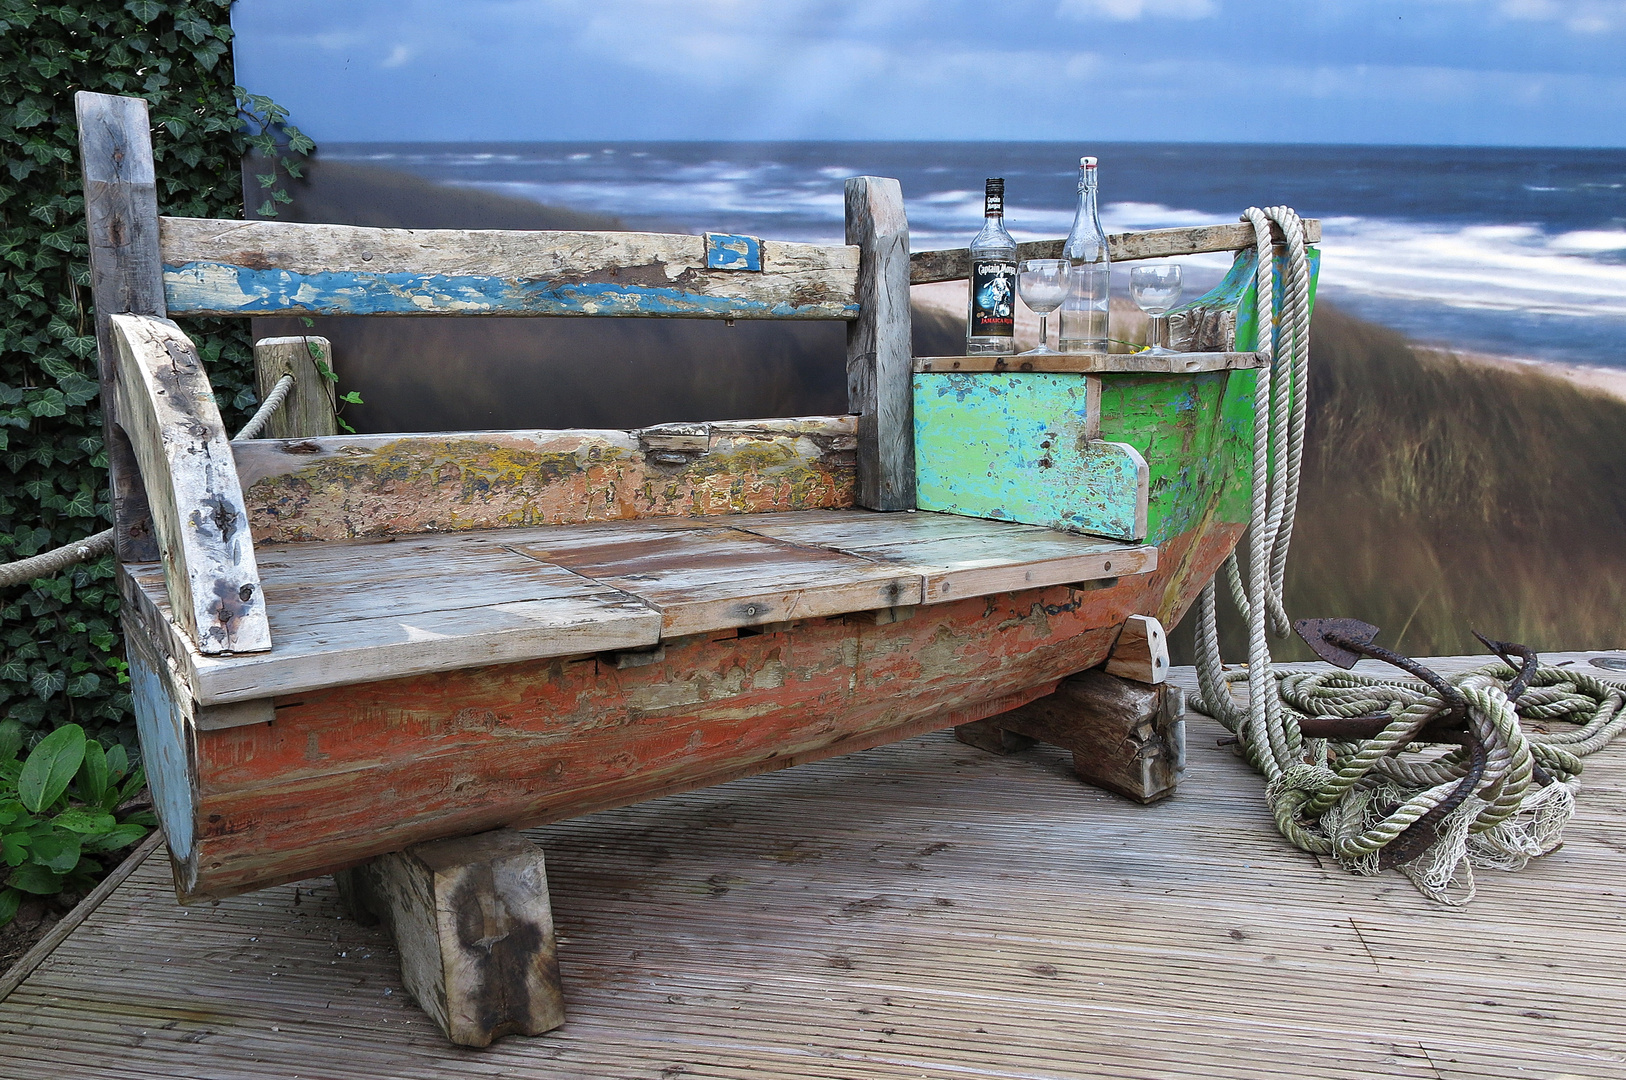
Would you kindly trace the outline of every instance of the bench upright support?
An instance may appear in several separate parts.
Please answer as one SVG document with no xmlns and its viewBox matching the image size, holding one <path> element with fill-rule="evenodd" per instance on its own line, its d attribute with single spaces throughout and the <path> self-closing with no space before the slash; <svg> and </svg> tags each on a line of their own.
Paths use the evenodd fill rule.
<svg viewBox="0 0 1626 1080">
<path fill-rule="evenodd" d="M 160 254 L 155 172 L 146 103 L 143 99 L 79 91 L 75 96 L 88 238 L 104 440 L 107 452 L 117 560 L 121 562 L 151 562 L 160 558 L 145 489 L 132 447 L 122 428 L 114 391 L 119 355 L 110 331 L 110 317 L 122 313 L 167 317 Z"/>
<path fill-rule="evenodd" d="M 909 282 L 910 266 L 908 230 L 900 184 L 896 179 L 862 176 L 845 181 L 846 242 L 861 249 L 857 293 L 861 314 L 848 325 L 848 360 L 849 411 L 858 417 L 857 504 L 872 510 L 911 510 L 916 508 L 913 420 L 911 326 Z"/>
</svg>

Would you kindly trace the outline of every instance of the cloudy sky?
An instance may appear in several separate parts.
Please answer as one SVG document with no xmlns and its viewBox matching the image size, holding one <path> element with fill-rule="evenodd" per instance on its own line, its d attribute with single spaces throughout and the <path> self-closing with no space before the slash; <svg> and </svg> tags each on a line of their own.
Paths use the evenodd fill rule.
<svg viewBox="0 0 1626 1080">
<path fill-rule="evenodd" d="M 238 82 L 289 106 L 295 123 L 322 140 L 775 139 L 1050 139 L 1626 146 L 1626 0 L 341 0 L 239 0 L 234 13 Z"/>
</svg>

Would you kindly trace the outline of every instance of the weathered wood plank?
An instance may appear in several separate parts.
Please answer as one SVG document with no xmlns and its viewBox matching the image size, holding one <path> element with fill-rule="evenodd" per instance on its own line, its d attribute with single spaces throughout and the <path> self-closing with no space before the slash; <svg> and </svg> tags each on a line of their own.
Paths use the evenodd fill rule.
<svg viewBox="0 0 1626 1080">
<path fill-rule="evenodd" d="M 914 373 L 990 372 L 1106 373 L 1119 372 L 1180 374 L 1208 371 L 1255 368 L 1263 365 L 1265 359 L 1259 353 L 1201 352 L 1162 354 L 1140 352 L 1119 354 L 1063 354 L 1031 356 L 918 357 L 913 362 Z"/>
<path fill-rule="evenodd" d="M 1252 224 L 1245 223 L 1190 227 L 1111 234 L 1107 237 L 1110 260 L 1114 263 L 1210 252 L 1233 251 L 1253 247 L 1255 242 Z M 966 279 L 970 266 L 967 248 L 916 252 L 910 258 L 910 284 Z M 1018 245 L 1018 259 L 1052 259 L 1062 257 L 1064 239 L 1025 242 Z M 1305 242 L 1316 243 L 1321 240 L 1321 222 L 1317 219 L 1304 219 Z M 1273 235 L 1281 242 L 1279 230 L 1273 223 Z"/>
<path fill-rule="evenodd" d="M 121 576 L 127 611 L 164 648 L 199 703 L 209 706 L 459 667 L 652 647 L 663 637 L 940 602 L 975 595 L 1148 573 L 1158 564 L 1151 546 L 1110 543 L 1029 526 L 939 515 L 814 511 L 704 519 L 658 518 L 593 525 L 262 547 L 257 558 L 276 647 L 268 654 L 215 658 L 200 655 L 170 626 L 162 570 L 157 564 L 133 564 Z M 209 727 L 255 722 L 245 714 L 207 718 Z"/>
<path fill-rule="evenodd" d="M 960 741 L 1001 754 L 1021 749 L 1026 740 L 1043 741 L 1072 751 L 1075 771 L 1086 781 L 1145 804 L 1171 796 L 1185 767 L 1184 692 L 1168 685 L 1151 686 L 1093 669 L 1063 680 L 1054 692 L 1012 711 L 955 729 Z"/>
<path fill-rule="evenodd" d="M 1152 685 L 1164 682 L 1170 668 L 1166 633 L 1160 622 L 1153 616 L 1135 615 L 1127 619 L 1103 668 L 1107 674 Z"/>
<path fill-rule="evenodd" d="M 1092 592 L 1053 587 L 918 608 L 913 618 L 878 626 L 866 618 L 807 620 L 791 631 L 717 640 L 704 635 L 666 642 L 664 659 L 637 668 L 555 659 L 316 690 L 278 699 L 276 723 L 198 732 L 198 775 L 208 779 L 200 791 L 194 856 L 180 874 L 184 893 L 197 899 L 324 872 L 427 840 L 568 817 L 893 741 L 917 731 L 974 721 L 1049 692 L 1061 676 L 1104 659 L 1117 625 L 1143 597 L 1145 576 Z"/>
<path fill-rule="evenodd" d="M 933 604 L 966 597 L 1139 574 L 1156 569 L 1157 551 L 1154 547 L 1090 540 L 1083 537 L 1017 525 L 923 513 L 884 516 L 829 512 L 754 516 L 741 519 L 739 528 L 802 546 L 815 546 L 859 556 L 921 576 L 921 604 Z"/>
<path fill-rule="evenodd" d="M 147 496 L 135 455 L 121 426 L 115 392 L 118 352 L 111 335 L 109 319 L 116 312 L 166 317 L 159 243 L 159 223 L 147 104 L 144 99 L 77 91 L 75 99 L 97 345 L 101 405 L 115 533 L 116 557 L 121 561 L 149 561 L 159 557 Z"/>
<path fill-rule="evenodd" d="M 642 316 L 744 319 L 852 319 L 859 315 L 855 295 L 859 255 L 853 248 L 760 241 L 760 272 L 710 268 L 706 237 L 662 234 L 381 229 L 268 221 L 249 222 L 165 217 L 161 224 L 164 287 L 170 311 L 188 315 L 409 315 Z"/>
<path fill-rule="evenodd" d="M 403 985 L 455 1045 L 483 1047 L 506 1034 L 536 1035 L 557 1028 L 565 1019 L 554 929 L 543 852 L 521 833 L 500 828 L 480 835 L 421 844 L 334 875 L 351 905 L 384 921 L 397 944 Z"/>
<path fill-rule="evenodd" d="M 923 509 L 1029 523 L 1123 540 L 1144 539 L 1148 526 L 1148 467 L 1142 455 L 1129 444 L 1099 440 L 1101 380 L 1093 376 L 1039 373 L 932 373 L 915 375 L 915 440 L 918 452 L 918 505 Z"/>
<path fill-rule="evenodd" d="M 342 436 L 286 441 L 259 440 L 232 444 L 256 542 L 276 543 L 677 516 L 689 517 L 842 507 L 853 505 L 856 424 L 850 416 L 660 426 L 639 431 L 552 431 L 482 432 L 453 435 Z"/>
<path fill-rule="evenodd" d="M 146 481 L 169 595 L 177 622 L 205 654 L 264 651 L 271 648 L 271 637 L 244 504 L 227 437 L 205 371 L 193 345 L 173 322 L 148 316 L 116 314 L 109 321 L 120 362 L 117 385 L 119 413 Z"/>
<path fill-rule="evenodd" d="M 857 176 L 846 181 L 846 239 L 862 251 L 856 292 L 861 311 L 848 328 L 847 368 L 850 412 L 858 417 L 858 505 L 875 510 L 901 510 L 915 507 L 915 463 L 910 382 L 911 316 L 909 289 L 909 238 L 900 185 L 895 179 Z"/>
<path fill-rule="evenodd" d="M 225 658 L 200 655 L 171 630 L 169 602 L 156 564 L 132 564 L 120 578 L 127 614 L 164 649 L 199 704 L 213 705 L 446 669 L 649 646 L 660 640 L 661 615 L 627 594 L 504 549 L 498 544 L 458 537 L 437 537 L 418 542 L 416 551 L 397 554 L 388 542 L 355 542 L 266 549 L 267 607 L 276 646 L 271 652 Z"/>
<path fill-rule="evenodd" d="M 339 430 L 336 411 L 336 384 L 318 368 L 318 362 L 334 372 L 332 347 L 328 339 L 316 336 L 263 338 L 253 345 L 257 388 L 260 400 L 264 401 L 284 375 L 293 375 L 294 385 L 282 405 L 267 421 L 260 438 L 289 439 L 335 435 Z"/>
<path fill-rule="evenodd" d="M 921 603 L 921 579 L 917 573 L 818 548 L 796 547 L 734 528 L 711 528 L 653 533 L 642 529 L 623 534 L 587 528 L 513 542 L 512 549 L 632 594 L 662 613 L 662 637 L 670 638 L 742 626 L 754 626 Z"/>
</svg>

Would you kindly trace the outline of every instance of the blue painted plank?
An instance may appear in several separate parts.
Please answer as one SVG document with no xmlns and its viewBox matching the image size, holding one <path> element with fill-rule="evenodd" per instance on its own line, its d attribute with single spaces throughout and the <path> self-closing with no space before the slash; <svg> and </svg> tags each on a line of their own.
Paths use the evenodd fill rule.
<svg viewBox="0 0 1626 1080">
<path fill-rule="evenodd" d="M 679 288 L 615 283 L 564 283 L 493 276 L 339 271 L 304 274 L 280 269 L 257 269 L 206 261 L 164 266 L 166 302 L 170 315 L 207 314 L 263 315 L 278 314 L 338 315 L 413 314 L 601 315 L 736 318 L 805 318 L 856 319 L 858 304 L 770 302 L 741 297 L 704 295 Z"/>
<path fill-rule="evenodd" d="M 143 763 L 152 797 L 154 809 L 163 827 L 169 849 L 177 861 L 184 862 L 190 855 L 193 842 L 195 809 L 189 761 L 188 725 L 164 678 L 147 659 L 142 648 L 129 648 L 127 654 L 132 700 Z"/>
<path fill-rule="evenodd" d="M 760 239 L 746 235 L 706 233 L 706 266 L 711 269 L 737 270 L 761 272 L 762 268 Z"/>
<path fill-rule="evenodd" d="M 1147 466 L 1141 455 L 1128 445 L 1089 438 L 1097 418 L 1089 416 L 1089 375 L 1050 373 L 921 373 L 914 376 L 914 419 L 918 508 L 1044 526 L 1123 540 L 1142 540 L 1146 530 Z"/>
</svg>

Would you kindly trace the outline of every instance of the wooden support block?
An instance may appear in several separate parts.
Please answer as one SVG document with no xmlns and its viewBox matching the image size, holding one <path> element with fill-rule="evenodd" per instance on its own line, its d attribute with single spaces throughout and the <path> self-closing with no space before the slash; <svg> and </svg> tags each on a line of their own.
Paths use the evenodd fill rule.
<svg viewBox="0 0 1626 1080">
<path fill-rule="evenodd" d="M 264 402 L 283 375 L 293 375 L 295 382 L 283 404 L 269 419 L 260 437 L 272 439 L 291 439 L 336 435 L 339 431 L 336 412 L 336 383 L 323 374 L 318 362 L 333 372 L 332 346 L 328 339 L 315 335 L 260 339 L 254 346 L 254 358 L 259 399 Z"/>
<path fill-rule="evenodd" d="M 1127 618 L 1103 668 L 1109 674 L 1153 685 L 1164 683 L 1169 670 L 1169 657 L 1166 634 L 1159 620 L 1151 616 L 1133 615 Z"/>
<path fill-rule="evenodd" d="M 1071 750 L 1075 772 L 1087 782 L 1145 804 L 1172 795 L 1184 766 L 1183 691 L 1165 684 L 1152 686 L 1114 676 L 1097 667 L 1064 680 L 1055 692 L 1012 711 L 976 723 L 956 727 L 956 736 L 963 742 L 996 753 L 1009 753 L 1041 741 Z"/>
<path fill-rule="evenodd" d="M 454 1044 L 481 1047 L 506 1034 L 541 1034 L 564 1023 L 564 1010 L 543 853 L 520 832 L 504 828 L 474 836 L 422 844 L 335 875 L 341 894 L 361 921 L 380 920 L 390 928 L 399 952 L 403 984 Z"/>
</svg>

